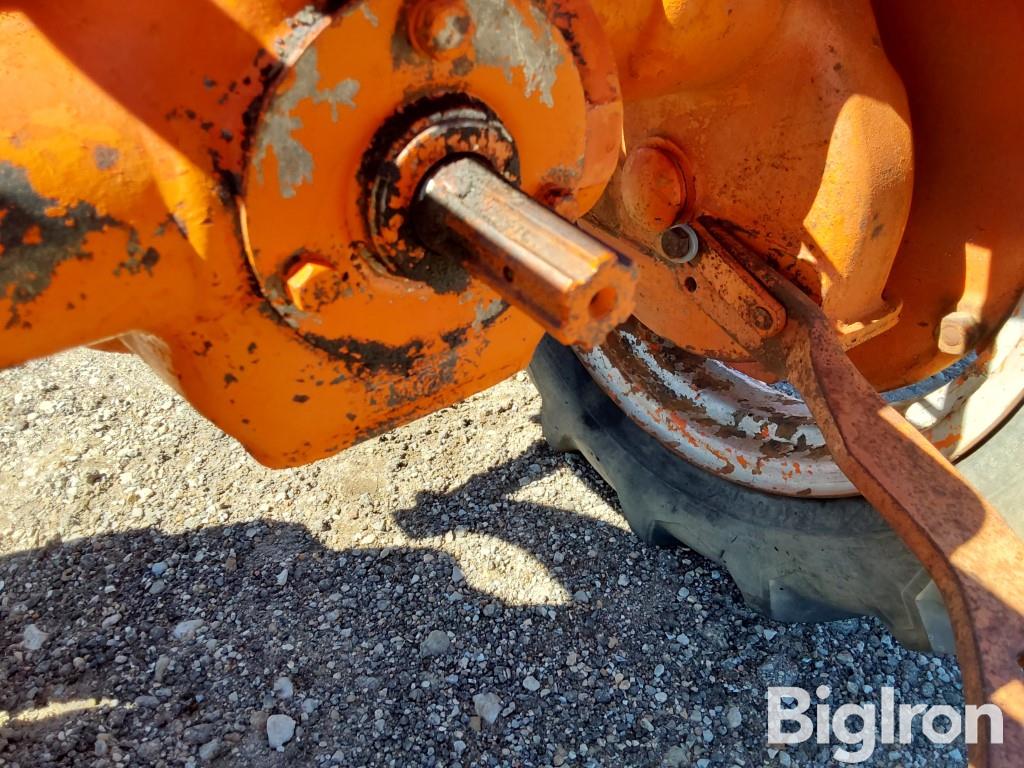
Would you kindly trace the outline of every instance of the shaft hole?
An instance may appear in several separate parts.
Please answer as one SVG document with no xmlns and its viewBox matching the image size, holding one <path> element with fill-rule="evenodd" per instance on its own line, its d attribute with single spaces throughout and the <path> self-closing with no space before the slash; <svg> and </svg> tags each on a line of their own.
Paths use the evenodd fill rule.
<svg viewBox="0 0 1024 768">
<path fill-rule="evenodd" d="M 615 288 L 611 287 L 607 287 L 596 292 L 591 298 L 589 305 L 589 312 L 592 318 L 599 320 L 608 316 L 615 307 L 617 299 L 617 292 Z"/>
<path fill-rule="evenodd" d="M 696 280 L 692 277 L 687 277 L 684 281 L 684 286 L 687 291 L 691 293 L 695 292 L 698 286 Z"/>
<path fill-rule="evenodd" d="M 1017 661 L 1018 665 L 1023 672 L 1024 670 L 1024 651 L 1023 651 L 1017 655 Z"/>
<path fill-rule="evenodd" d="M 503 274 L 502 272 L 504 278 L 507 282 L 512 283 L 514 278 L 514 275 L 511 269 L 507 266 L 503 268 Z"/>
</svg>

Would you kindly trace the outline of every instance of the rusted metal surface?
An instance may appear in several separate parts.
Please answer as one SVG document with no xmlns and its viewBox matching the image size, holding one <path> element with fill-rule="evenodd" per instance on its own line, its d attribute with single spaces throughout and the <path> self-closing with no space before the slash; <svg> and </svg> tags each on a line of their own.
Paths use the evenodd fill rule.
<svg viewBox="0 0 1024 768">
<path fill-rule="evenodd" d="M 664 6 L 661 2 L 595 3 L 617 48 L 628 116 L 623 144 L 628 154 L 653 142 L 667 142 L 685 153 L 687 174 L 694 184 L 682 220 L 709 214 L 734 222 L 773 264 L 821 301 L 828 317 L 849 329 L 848 343 L 863 343 L 897 324 L 899 301 L 913 295 L 885 290 L 910 207 L 914 165 L 909 110 L 901 80 L 878 43 L 871 4 L 866 0 L 831 5 L 812 0 L 768 2 L 737 8 L 706 0 Z M 658 233 L 651 230 L 646 213 L 637 213 L 628 166 L 612 179 L 604 199 L 588 216 L 595 226 L 633 247 L 640 274 L 638 317 L 646 326 L 692 352 L 732 361 L 749 361 L 749 355 L 702 312 L 681 310 L 678 287 L 659 261 Z M 900 371 L 889 371 L 885 387 L 899 384 Z M 924 352 L 936 355 L 933 342 Z"/>
<path fill-rule="evenodd" d="M 412 215 L 420 240 L 440 256 L 458 257 L 470 272 L 480 277 L 509 303 L 520 308 L 560 342 L 590 348 L 602 341 L 611 329 L 629 317 L 633 309 L 635 271 L 626 259 L 514 188 L 477 158 L 465 157 L 443 165 L 428 177 Z"/>
<path fill-rule="evenodd" d="M 1018 577 L 1024 570 L 1024 545 L 998 513 L 915 428 L 881 398 L 850 360 L 838 339 L 834 325 L 815 302 L 724 228 L 713 228 L 720 242 L 786 306 L 789 319 L 783 332 L 752 351 L 759 360 L 796 385 L 816 421 L 837 464 L 922 561 L 940 589 L 953 624 L 968 703 L 995 703 L 1004 713 L 1003 744 L 990 745 L 986 720 L 971 760 L 977 766 L 1015 766 L 1024 752 L 1024 583 Z"/>
<path fill-rule="evenodd" d="M 994 508 L 907 422 L 882 401 L 849 360 L 821 311 L 795 288 L 776 284 L 773 288 L 789 307 L 792 323 L 776 351 L 764 359 L 780 361 L 812 411 L 839 466 L 924 563 L 939 586 L 954 627 L 966 696 L 970 703 L 995 703 L 1005 712 L 1003 744 L 988 745 L 988 732 L 982 732 L 971 756 L 975 765 L 1016 766 L 1024 749 L 1024 678 L 1020 661 L 1024 645 L 1024 585 L 1018 576 L 1024 571 L 1024 546 Z"/>
<path fill-rule="evenodd" d="M 379 159 L 370 153 L 364 173 L 371 178 L 367 190 L 367 221 L 375 256 L 392 272 L 424 281 L 443 291 L 451 289 L 452 266 L 445 260 L 427 259 L 427 252 L 418 241 L 411 223 L 411 210 L 422 183 L 429 172 L 444 161 L 457 156 L 470 155 L 481 158 L 495 171 L 513 183 L 521 183 L 519 156 L 512 138 L 497 117 L 480 106 L 460 105 L 416 119 L 408 129 L 398 129 L 399 136 Z"/>
<path fill-rule="evenodd" d="M 819 429 L 801 399 L 744 375 L 724 363 L 688 353 L 656 335 L 634 319 L 617 329 L 602 345 L 579 357 L 599 384 L 632 420 L 670 450 L 692 463 L 734 482 L 764 491 L 790 495 L 827 497 L 851 495 L 857 492 L 831 459 Z"/>
<path fill-rule="evenodd" d="M 580 357 L 600 384 L 633 419 L 669 448 L 693 463 L 750 487 L 786 495 L 825 497 L 851 495 L 858 491 L 830 456 L 821 433 L 806 406 L 785 387 L 772 386 L 752 378 L 728 364 L 690 354 L 634 319 L 615 332 L 603 345 Z M 998 334 L 956 376 L 890 394 L 891 404 L 947 458 L 955 461 L 981 442 L 1024 398 L 1024 321 L 1024 300 Z M 753 355 L 762 346 L 752 328 L 744 330 L 741 324 L 753 322 L 739 313 L 717 312 L 727 337 L 753 339 L 747 353 Z M 694 223 L 704 243 L 703 250 L 725 250 L 720 240 L 730 231 L 712 220 Z M 708 228 L 718 228 L 715 236 Z"/>
<path fill-rule="evenodd" d="M 656 0 L 594 0 L 617 56 L 628 118 L 623 144 L 627 154 L 653 139 L 668 140 L 684 150 L 696 187 L 689 203 L 695 215 L 710 214 L 735 222 L 775 267 L 820 299 L 858 366 L 877 388 L 890 389 L 924 379 L 951 364 L 958 353 L 943 352 L 937 343 L 943 316 L 964 311 L 977 318 L 976 345 L 997 331 L 1019 297 L 1024 272 L 1024 230 L 1018 225 L 1024 190 L 1015 180 L 1023 169 L 1019 145 L 1024 113 L 1007 107 L 1004 73 L 1024 71 L 1024 21 L 1014 0 L 987 3 L 984 14 L 959 4 L 861 2 L 824 5 L 816 0 L 774 0 L 738 8 L 707 0 L 666 5 Z M 675 306 L 675 290 L 657 263 L 656 240 L 627 201 L 629 180 L 624 172 L 614 179 L 592 220 L 632 245 L 641 276 L 638 299 L 642 322 L 691 351 L 740 362 L 745 354 L 711 319 Z"/>
<path fill-rule="evenodd" d="M 439 56 L 413 41 L 437 8 L 393 0 L 349 2 L 323 27 L 314 25 L 295 39 L 287 70 L 271 85 L 255 119 L 252 144 L 268 149 L 251 155 L 242 183 L 243 231 L 249 263 L 273 316 L 312 350 L 302 377 L 310 386 L 300 416 L 331 403 L 348 423 L 334 429 L 349 436 L 295 446 L 308 460 L 484 388 L 525 365 L 543 329 L 453 259 L 425 259 L 404 218 L 407 207 L 425 171 L 448 156 L 471 152 L 486 157 L 532 197 L 585 208 L 600 194 L 616 159 L 621 116 L 613 65 L 593 14 L 584 3 L 558 1 L 543 6 L 524 0 L 463 0 L 471 21 L 458 56 Z M 339 299 L 302 309 L 293 302 L 288 284 L 302 253 L 334 271 L 330 282 L 341 285 Z M 317 353 L 343 370 L 319 375 Z M 278 148 L 295 159 L 283 177 Z M 342 385 L 350 388 L 344 405 L 337 404 Z M 563 127 L 557 133 L 540 129 L 553 122 Z M 319 431 L 333 418 L 321 411 Z M 298 439 L 300 425 L 288 430 Z"/>
<path fill-rule="evenodd" d="M 696 258 L 676 266 L 681 275 L 684 289 L 698 306 L 730 334 L 737 343 L 745 348 L 750 348 L 779 333 L 786 323 L 786 311 L 747 270 L 740 266 L 726 249 L 719 247 L 713 236 L 700 223 L 694 223 L 692 229 L 698 241 Z"/>
<path fill-rule="evenodd" d="M 632 319 L 614 331 L 602 345 L 579 357 L 596 380 L 628 416 L 668 448 L 694 464 L 737 483 L 771 493 L 818 498 L 856 495 L 857 490 L 832 459 L 818 426 L 802 400 L 786 387 L 770 385 L 746 375 L 729 364 L 689 353 Z M 1009 415 L 1024 398 L 1024 301 L 994 339 L 955 376 L 885 394 L 887 401 L 952 462 L 967 454 Z"/>
<path fill-rule="evenodd" d="M 694 225 L 698 239 L 697 256 L 684 262 L 659 249 L 655 256 L 650 245 L 640 246 L 587 221 L 583 228 L 612 247 L 624 253 L 637 264 L 640 272 L 636 315 L 660 335 L 672 340 L 687 322 L 697 316 L 711 323 L 733 354 L 724 357 L 749 358 L 749 348 L 778 333 L 785 324 L 785 310 L 746 270 L 739 267 L 725 249 L 714 247 L 713 238 L 698 224 Z M 655 300 L 658 313 L 652 317 L 648 313 L 652 308 L 650 302 L 656 289 L 660 298 Z M 702 348 L 699 353 L 714 356 L 716 350 Z M 672 307 L 662 304 L 671 294 L 673 303 Z"/>
<path fill-rule="evenodd" d="M 434 286 L 385 273 L 365 216 L 365 150 L 394 115 L 417 103 L 451 94 L 487 105 L 505 127 L 520 157 L 519 183 L 525 192 L 571 219 L 588 210 L 602 193 L 622 151 L 664 142 L 685 151 L 683 220 L 706 211 L 735 221 L 774 264 L 823 301 L 827 314 L 857 342 L 890 327 L 852 353 L 874 383 L 888 386 L 951 361 L 936 345 L 940 318 L 961 310 L 977 317 L 980 341 L 999 327 L 1020 286 L 1024 255 L 1017 219 L 1024 190 L 1009 172 L 1024 118 L 1006 107 L 999 74 L 1022 69 L 1019 8 L 1009 0 L 993 3 L 981 15 L 953 6 L 919 14 L 917 4 L 821 4 L 812 0 L 776 0 L 733 9 L 708 0 L 665 6 L 661 2 L 481 0 L 354 0 L 342 4 L 281 0 L 150 2 L 126 12 L 115 0 L 86 0 L 73 6 L 40 0 L 3 14 L 5 100 L 1 106 L 0 181 L 5 188 L 4 262 L 0 266 L 1 365 L 93 340 L 138 331 L 158 368 L 210 417 L 273 465 L 311 460 L 498 379 L 525 361 L 537 329 L 472 275 L 451 273 Z M 696 352 L 741 361 L 745 351 L 693 302 L 677 300 L 687 287 L 658 254 L 656 225 L 672 216 L 679 187 L 671 173 L 652 210 L 635 217 L 617 207 L 617 180 L 596 219 L 640 267 L 639 310 L 648 327 Z M 290 284 L 306 255 L 333 272 L 328 301 L 305 302 Z M 904 221 L 910 184 L 918 185 L 902 255 L 880 293 Z M 301 374 L 263 371 L 268 350 Z M 625 81 L 630 118 L 624 132 L 616 62 Z M 415 333 L 395 318 L 429 317 Z M 393 379 L 371 383 L 370 371 L 386 371 Z M 913 163 L 909 151 L 910 111 L 915 128 Z M 349 423 L 327 430 L 335 412 Z M 279 394 L 270 408 L 263 394 L 271 387 Z M 966 143 L 977 149 L 967 163 L 961 150 Z"/>
<path fill-rule="evenodd" d="M 453 94 L 499 113 L 521 159 L 517 177 L 527 193 L 579 214 L 599 197 L 617 159 L 622 114 L 612 55 L 590 6 L 573 0 L 539 4 L 522 0 L 464 0 L 471 19 L 460 49 L 438 15 L 420 10 L 435 41 L 414 46 L 408 13 L 419 4 L 385 0 L 314 4 L 284 0 L 244 0 L 227 4 L 161 0 L 126 9 L 112 0 L 86 0 L 70 8 L 43 0 L 0 15 L 5 96 L 0 106 L 0 169 L 3 251 L 0 255 L 0 365 L 9 365 L 70 346 L 120 335 L 200 410 L 269 466 L 288 466 L 312 461 L 487 387 L 525 365 L 542 329 L 461 267 L 444 287 L 385 271 L 366 224 L 364 156 L 391 118 L 415 104 Z"/>
<path fill-rule="evenodd" d="M 1004 763 L 1022 748 L 1020 543 L 934 449 L 876 397 L 842 352 L 836 334 L 857 345 L 852 358 L 878 387 L 912 381 L 950 361 L 937 342 L 941 318 L 964 312 L 978 323 L 942 345 L 957 354 L 1000 326 L 1022 289 L 1024 189 L 1016 171 L 1024 113 L 1006 107 L 1006 76 L 1024 71 L 1019 3 L 997 0 L 980 12 L 964 4 L 774 1 L 743 4 L 600 0 L 356 0 L 308 5 L 305 0 L 160 0 L 126 7 L 115 0 L 37 1 L 0 13 L 4 96 L 0 108 L 0 366 L 118 335 L 206 414 L 269 466 L 295 465 L 319 458 L 484 388 L 525 365 L 541 329 L 502 298 L 505 293 L 566 339 L 593 343 L 629 304 L 627 271 L 612 249 L 640 264 L 639 318 L 657 334 L 693 351 L 735 361 L 760 360 L 799 385 L 840 468 L 890 520 L 934 573 L 955 622 L 969 696 L 1000 703 L 1009 718 Z M 590 222 L 615 243 L 602 249 L 529 206 L 507 208 L 508 190 L 453 213 L 487 182 L 439 196 L 472 271 L 457 262 L 423 257 L 402 219 L 425 172 L 450 155 L 471 152 L 487 157 L 528 195 L 574 220 L 601 198 L 623 149 L 679 147 L 687 158 L 634 154 L 636 178 L 617 176 Z M 659 227 L 705 214 L 732 221 L 735 228 L 700 234 L 707 252 L 684 264 L 662 258 Z M 482 107 L 476 133 L 431 128 L 433 117 L 447 114 L 455 95 L 460 109 Z M 785 435 L 754 424 L 745 443 L 785 444 Z M 967 446 L 985 435 L 964 429 L 932 441 Z M 659 379 L 677 414 L 688 394 Z M 616 61 L 625 79 L 629 119 L 624 130 Z M 418 118 L 420 143 L 394 140 Z M 762 283 L 745 279 L 731 259 L 739 259 Z M 725 463 L 741 454 L 704 449 Z M 784 280 L 745 250 L 761 252 Z M 694 390 L 711 390 L 694 367 Z M 501 217 L 525 224 L 513 233 Z"/>
<path fill-rule="evenodd" d="M 699 242 L 697 234 L 689 224 L 677 223 L 662 231 L 660 239 L 660 249 L 662 254 L 669 262 L 677 264 L 685 264 L 697 257 L 699 250 Z"/>
</svg>

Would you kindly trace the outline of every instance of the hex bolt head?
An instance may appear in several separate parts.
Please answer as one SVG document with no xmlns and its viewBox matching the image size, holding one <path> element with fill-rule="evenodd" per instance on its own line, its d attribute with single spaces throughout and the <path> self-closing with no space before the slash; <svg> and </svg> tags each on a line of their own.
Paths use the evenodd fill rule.
<svg viewBox="0 0 1024 768">
<path fill-rule="evenodd" d="M 650 232 L 661 232 L 674 223 L 687 203 L 687 193 L 684 175 L 675 159 L 667 152 L 651 146 L 639 146 L 630 152 L 623 166 L 621 181 L 621 195 L 627 212 L 634 222 Z"/>
<path fill-rule="evenodd" d="M 690 262 L 697 256 L 699 249 L 699 237 L 693 228 L 686 224 L 677 224 L 670 227 L 662 233 L 660 241 L 662 252 L 667 261 L 677 264 L 684 264 Z"/>
<path fill-rule="evenodd" d="M 334 302 L 340 297 L 342 280 L 337 271 L 330 266 L 318 262 L 306 261 L 290 273 L 286 281 L 286 286 L 289 302 L 302 312 L 318 312 L 325 306 Z"/>
<path fill-rule="evenodd" d="M 754 325 L 759 329 L 765 331 L 770 330 L 774 323 L 771 313 L 765 307 L 757 306 L 752 310 L 752 317 Z"/>
<path fill-rule="evenodd" d="M 943 317 L 940 323 L 938 339 L 938 347 L 941 352 L 953 355 L 962 355 L 969 351 L 978 340 L 979 325 L 977 320 L 972 313 L 961 311 L 954 311 Z"/>
<path fill-rule="evenodd" d="M 414 48 L 421 54 L 436 60 L 448 60 L 457 58 L 470 47 L 473 27 L 472 16 L 462 0 L 422 0 L 412 8 L 408 18 L 408 37 Z"/>
</svg>

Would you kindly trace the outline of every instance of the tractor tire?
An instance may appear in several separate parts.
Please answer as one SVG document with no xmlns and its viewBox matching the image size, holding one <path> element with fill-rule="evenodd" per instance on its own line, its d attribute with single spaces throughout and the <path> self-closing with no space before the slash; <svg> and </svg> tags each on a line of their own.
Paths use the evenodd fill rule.
<svg viewBox="0 0 1024 768">
<path fill-rule="evenodd" d="M 779 622 L 821 622 L 861 616 L 877 616 L 904 647 L 950 654 L 954 650 L 950 624 L 938 590 L 919 561 L 871 505 L 861 498 L 820 499 L 777 496 L 742 486 L 693 466 L 667 449 L 629 419 L 598 386 L 571 350 L 546 337 L 537 349 L 529 370 L 543 401 L 542 422 L 545 439 L 555 450 L 580 452 L 617 493 L 624 516 L 632 530 L 645 542 L 666 547 L 681 543 L 727 569 L 749 606 Z M 957 465 L 1020 534 L 1024 535 L 1024 499 L 1017 471 L 1024 463 L 1024 410 L 1018 408 L 998 430 Z"/>
</svg>

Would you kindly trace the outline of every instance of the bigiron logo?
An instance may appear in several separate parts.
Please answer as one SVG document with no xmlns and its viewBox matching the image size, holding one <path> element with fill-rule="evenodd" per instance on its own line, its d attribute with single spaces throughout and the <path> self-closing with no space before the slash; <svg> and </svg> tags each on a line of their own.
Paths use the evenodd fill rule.
<svg viewBox="0 0 1024 768">
<path fill-rule="evenodd" d="M 987 724 L 988 742 L 1001 745 L 1003 738 L 1003 713 L 995 704 L 967 705 L 962 711 L 947 705 L 895 704 L 895 693 L 892 687 L 882 687 L 879 703 L 844 703 L 834 709 L 828 702 L 832 692 L 829 686 L 821 685 L 815 691 L 818 701 L 811 713 L 811 693 L 800 687 L 769 687 L 767 693 L 767 743 L 779 745 L 804 743 L 814 738 L 819 745 L 838 743 L 831 752 L 837 762 L 853 764 L 864 762 L 872 756 L 877 745 L 910 744 L 915 730 L 915 722 L 919 721 L 921 734 L 934 744 L 950 744 L 963 734 L 967 744 L 975 744 Z"/>
</svg>

